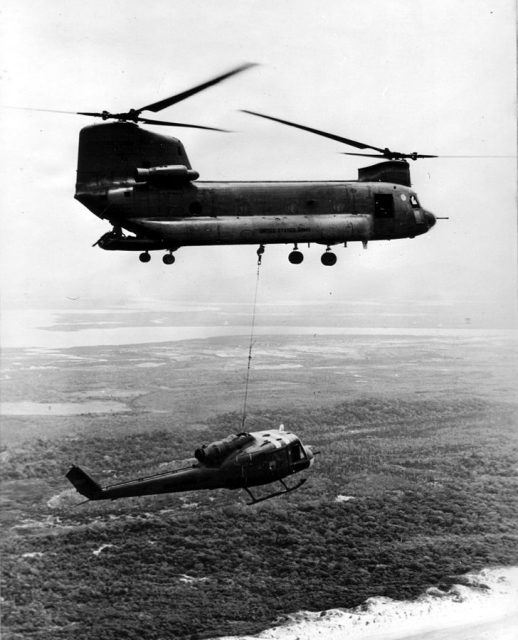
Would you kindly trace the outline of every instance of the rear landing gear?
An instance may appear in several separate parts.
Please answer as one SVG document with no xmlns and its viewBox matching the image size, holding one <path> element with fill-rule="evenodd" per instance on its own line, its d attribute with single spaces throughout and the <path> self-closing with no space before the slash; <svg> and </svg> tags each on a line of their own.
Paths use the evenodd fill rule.
<svg viewBox="0 0 518 640">
<path fill-rule="evenodd" d="M 321 255 L 321 261 L 323 265 L 328 266 L 332 266 L 336 264 L 337 259 L 336 255 L 332 252 L 329 246 L 328 246 L 325 253 Z"/>
<path fill-rule="evenodd" d="M 252 501 L 245 503 L 249 506 L 259 503 L 272 498 L 292 492 L 301 487 L 308 479 L 304 478 L 290 488 L 281 478 L 279 481 L 282 485 L 283 489 L 260 498 L 256 498 L 251 492 L 247 486 L 243 487 L 250 497 Z"/>
<path fill-rule="evenodd" d="M 146 251 L 147 252 L 144 252 L 139 255 L 139 259 L 142 263 L 146 263 L 150 262 L 151 258 L 150 254 Z"/>
<path fill-rule="evenodd" d="M 175 261 L 175 257 L 171 251 L 163 256 L 162 260 L 164 264 L 169 265 L 173 264 Z"/>
<path fill-rule="evenodd" d="M 301 264 L 304 258 L 303 254 L 298 250 L 298 245 L 296 244 L 295 243 L 293 251 L 291 251 L 288 257 L 290 263 L 293 264 Z"/>
</svg>

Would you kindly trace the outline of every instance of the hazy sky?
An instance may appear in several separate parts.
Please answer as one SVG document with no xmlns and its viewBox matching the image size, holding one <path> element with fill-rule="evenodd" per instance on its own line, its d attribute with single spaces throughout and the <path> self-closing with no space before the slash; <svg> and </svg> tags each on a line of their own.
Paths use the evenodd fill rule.
<svg viewBox="0 0 518 640">
<path fill-rule="evenodd" d="M 0 16 L 1 102 L 5 105 L 72 110 L 126 110 L 176 93 L 248 60 L 261 65 L 161 113 L 161 117 L 233 129 L 232 134 L 175 129 L 201 179 L 355 179 L 357 167 L 370 164 L 369 160 L 341 155 L 342 145 L 237 112 L 241 107 L 275 115 L 380 146 L 432 154 L 501 155 L 516 154 L 515 103 L 516 62 L 514 1 L 510 0 L 294 0 L 142 1 L 124 0 L 3 0 Z M 2 306 L 95 307 L 142 298 L 169 300 L 249 300 L 253 294 L 256 247 L 182 248 L 174 266 L 165 268 L 157 252 L 149 265 L 141 265 L 136 254 L 104 252 L 90 246 L 110 227 L 73 200 L 79 129 L 93 123 L 91 118 L 38 112 L 1 110 L 1 242 Z M 299 267 L 287 263 L 288 246 L 267 246 L 261 285 L 261 300 L 336 300 L 482 301 L 497 314 L 516 297 L 516 159 L 461 159 L 445 158 L 412 163 L 412 180 L 424 206 L 450 221 L 439 221 L 430 234 L 411 240 L 371 243 L 367 252 L 360 247 L 337 248 L 338 264 L 332 269 L 320 265 L 321 247 L 314 244 Z"/>
</svg>

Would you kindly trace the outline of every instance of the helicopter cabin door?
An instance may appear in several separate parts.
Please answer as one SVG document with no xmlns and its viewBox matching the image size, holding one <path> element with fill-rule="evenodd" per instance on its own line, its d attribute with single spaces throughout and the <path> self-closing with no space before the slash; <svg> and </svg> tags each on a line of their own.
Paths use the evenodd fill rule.
<svg viewBox="0 0 518 640">
<path fill-rule="evenodd" d="M 390 193 L 374 193 L 374 226 L 376 237 L 392 237 L 395 227 L 394 195 Z"/>
<path fill-rule="evenodd" d="M 250 454 L 246 453 L 239 455 L 236 461 L 240 468 L 240 475 L 245 485 L 266 484 L 283 477 L 287 475 L 289 471 L 286 449 L 283 448 L 272 451 L 257 451 Z"/>
</svg>

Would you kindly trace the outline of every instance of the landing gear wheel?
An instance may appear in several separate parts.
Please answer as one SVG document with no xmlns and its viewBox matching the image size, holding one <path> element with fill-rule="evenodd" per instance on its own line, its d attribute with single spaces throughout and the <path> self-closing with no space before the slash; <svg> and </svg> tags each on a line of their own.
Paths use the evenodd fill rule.
<svg viewBox="0 0 518 640">
<path fill-rule="evenodd" d="M 168 253 L 163 256 L 162 260 L 164 264 L 169 265 L 173 264 L 175 261 L 175 257 L 172 253 Z"/>
<path fill-rule="evenodd" d="M 151 259 L 151 257 L 149 253 L 148 252 L 144 252 L 139 255 L 139 260 L 143 263 L 148 263 Z"/>
<path fill-rule="evenodd" d="M 326 266 L 332 266 L 336 264 L 337 258 L 335 254 L 328 250 L 323 254 L 322 253 L 321 260 L 322 264 Z"/>
<path fill-rule="evenodd" d="M 288 258 L 290 263 L 293 264 L 301 264 L 304 258 L 303 254 L 299 251 L 298 250 L 294 250 L 289 254 Z"/>
</svg>

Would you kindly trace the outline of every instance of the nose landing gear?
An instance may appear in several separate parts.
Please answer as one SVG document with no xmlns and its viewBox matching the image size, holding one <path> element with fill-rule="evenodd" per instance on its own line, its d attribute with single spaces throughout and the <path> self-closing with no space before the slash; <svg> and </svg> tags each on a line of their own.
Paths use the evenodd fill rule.
<svg viewBox="0 0 518 640">
<path fill-rule="evenodd" d="M 289 262 L 292 264 L 301 264 L 304 258 L 303 254 L 298 250 L 298 245 L 296 244 L 295 243 L 293 251 L 291 251 L 288 257 Z"/>
<path fill-rule="evenodd" d="M 150 254 L 146 251 L 147 252 L 144 252 L 139 255 L 139 259 L 142 263 L 146 263 L 150 262 L 151 258 Z"/>
<path fill-rule="evenodd" d="M 321 255 L 321 261 L 323 265 L 328 266 L 332 266 L 336 264 L 337 259 L 336 255 L 332 252 L 329 246 L 328 246 L 325 253 Z"/>
</svg>

